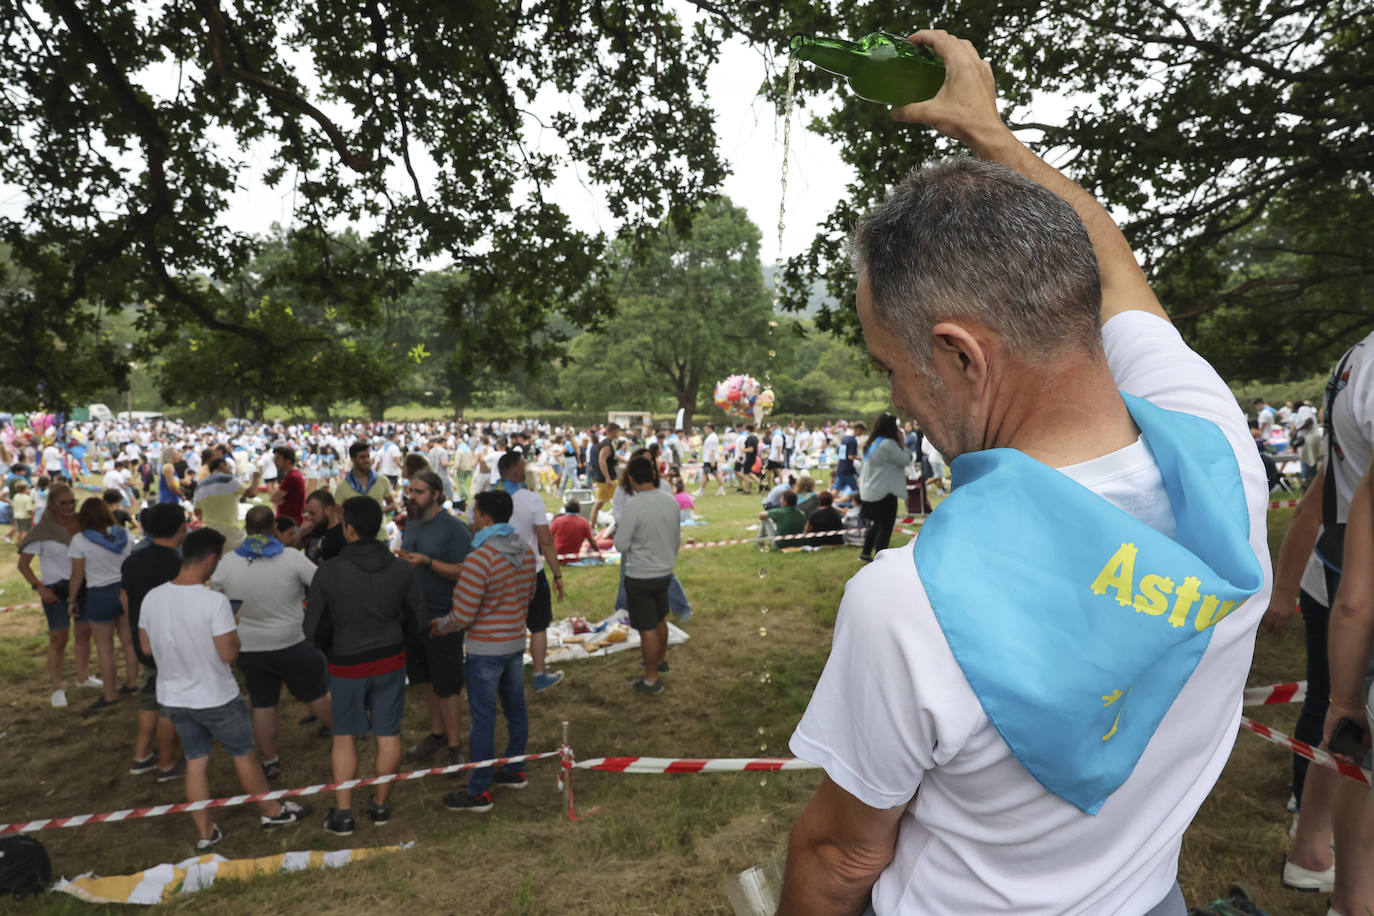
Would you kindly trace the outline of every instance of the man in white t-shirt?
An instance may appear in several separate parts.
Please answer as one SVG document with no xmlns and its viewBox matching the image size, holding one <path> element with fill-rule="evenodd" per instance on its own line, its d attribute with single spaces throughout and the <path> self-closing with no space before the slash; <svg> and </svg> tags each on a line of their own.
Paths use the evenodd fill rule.
<svg viewBox="0 0 1374 916">
<path fill-rule="evenodd" d="M 724 481 L 717 464 L 722 460 L 719 437 L 713 424 L 708 423 L 704 426 L 707 433 L 702 446 L 702 474 L 700 486 L 695 495 L 701 496 L 709 479 L 714 478 L 717 484 L 716 496 L 724 495 Z"/>
<path fill-rule="evenodd" d="M 401 438 L 401 433 L 397 432 L 384 441 L 378 455 L 378 472 L 387 478 L 393 488 L 398 486 L 402 469 L 403 455 L 402 449 L 398 442 Z"/>
<path fill-rule="evenodd" d="M 229 665 L 238 655 L 240 642 L 228 597 L 205 586 L 216 570 L 226 538 L 212 528 L 202 528 L 188 535 L 182 545 L 182 566 L 177 578 L 150 591 L 144 598 L 139 623 L 139 640 L 143 652 L 158 659 L 157 698 L 164 714 L 171 720 L 183 745 L 187 767 L 185 780 L 188 803 L 210 798 L 208 766 L 212 738 L 230 752 L 241 787 L 249 794 L 267 793 L 269 785 L 257 760 L 250 719 Z M 308 807 L 293 802 L 259 801 L 263 828 L 294 824 L 309 814 Z M 199 834 L 197 850 L 208 850 L 222 841 L 225 833 L 203 809 L 190 812 Z"/>
<path fill-rule="evenodd" d="M 277 708 L 283 684 L 327 727 L 331 725 L 331 703 L 327 662 L 324 654 L 305 639 L 303 629 L 305 595 L 317 568 L 300 550 L 284 546 L 275 535 L 273 511 L 264 505 L 250 508 L 244 521 L 246 537 L 234 550 L 225 554 L 209 584 L 232 600 L 240 601 L 238 628 L 241 647 L 236 663 L 242 672 L 251 704 L 254 736 L 263 758 L 263 769 L 269 781 L 276 781 L 282 771 L 277 742 L 278 725 Z"/>
<path fill-rule="evenodd" d="M 790 745 L 796 755 L 823 766 L 826 778 L 793 830 L 780 913 L 995 913 L 1183 916 L 1186 909 L 1176 880 L 1182 835 L 1228 760 L 1257 627 L 1269 595 L 1265 477 L 1242 415 L 1226 386 L 1170 325 L 1119 230 L 1099 204 L 1024 147 L 998 118 L 992 70 L 969 45 L 940 30 L 913 35 L 945 60 L 945 83 L 936 99 L 895 110 L 896 119 L 926 123 L 970 145 L 978 159 L 954 159 L 914 173 L 856 230 L 857 308 L 871 355 L 891 379 L 893 399 L 955 463 L 959 488 L 913 544 L 881 553 L 849 582 L 838 614 L 830 658 Z M 989 535 L 1000 556 L 973 542 L 941 563 L 923 564 L 950 529 Z M 1015 482 L 1035 480 L 1055 495 L 986 488 L 1007 468 Z M 1212 463 L 1196 468 L 1179 428 L 1204 442 Z M 1096 568 L 1110 555 L 1098 578 L 1060 575 L 1083 556 Z M 1228 545 L 1226 576 L 1205 546 L 1213 532 Z M 988 524 L 1006 513 L 992 496 L 1019 511 L 1004 534 Z M 1042 568 L 1018 566 L 1021 532 L 1041 535 L 1022 545 Z M 1008 632 L 1029 638 L 1022 651 L 1008 644 Z M 1131 600 L 1136 573 L 1148 594 Z M 1143 657 L 1143 641 L 1168 647 Z M 1061 538 L 1045 534 L 1047 512 Z M 1190 497 L 1170 502 L 1175 486 Z"/>
<path fill-rule="evenodd" d="M 55 443 L 50 443 L 42 449 L 42 463 L 47 476 L 51 477 L 62 472 L 62 453 Z"/>
<path fill-rule="evenodd" d="M 1324 741 L 1329 742 L 1342 719 L 1365 730 L 1362 754 L 1341 752 L 1368 768 L 1371 764 L 1369 737 L 1374 730 L 1374 559 L 1374 336 L 1373 332 L 1351 348 L 1338 363 L 1327 388 L 1326 415 L 1329 441 L 1327 464 L 1312 485 L 1323 490 L 1323 532 L 1316 551 L 1323 562 L 1331 605 L 1328 641 L 1330 700 L 1324 722 Z M 1350 780 L 1325 778 L 1333 783 L 1331 806 L 1334 847 L 1334 885 L 1330 912 L 1346 916 L 1368 913 L 1374 906 L 1374 802 L 1367 788 Z M 1299 823 L 1300 836 L 1308 831 Z"/>
<path fill-rule="evenodd" d="M 536 557 L 536 586 L 527 617 L 527 626 L 529 630 L 534 690 L 540 692 L 558 684 L 564 678 L 564 672 L 546 672 L 547 628 L 552 622 L 552 597 L 549 584 L 550 573 L 560 601 L 565 597 L 562 574 L 550 527 L 547 511 L 540 496 L 524 486 L 526 462 L 520 452 L 512 451 L 501 456 L 497 465 L 499 478 L 492 487 L 508 493 L 513 499 L 513 514 L 509 522 Z"/>
</svg>

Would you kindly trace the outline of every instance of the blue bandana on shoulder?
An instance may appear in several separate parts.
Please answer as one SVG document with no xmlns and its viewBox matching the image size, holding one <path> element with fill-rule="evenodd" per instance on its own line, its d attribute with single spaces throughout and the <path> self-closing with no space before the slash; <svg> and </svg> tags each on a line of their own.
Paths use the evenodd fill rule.
<svg viewBox="0 0 1374 916">
<path fill-rule="evenodd" d="M 378 479 L 377 471 L 369 469 L 366 485 L 360 484 L 356 476 L 356 470 L 351 470 L 345 475 L 344 480 L 360 495 L 367 495 Z"/>
<path fill-rule="evenodd" d="M 92 529 L 83 530 L 83 534 L 90 542 L 117 554 L 122 554 L 129 541 L 129 534 L 122 526 L 115 525 L 110 528 L 108 533 Z"/>
<path fill-rule="evenodd" d="M 493 523 L 483 528 L 474 535 L 472 543 L 472 550 L 476 550 L 490 538 L 496 536 L 511 534 L 515 533 L 513 526 L 508 523 Z"/>
<path fill-rule="evenodd" d="M 235 549 L 235 553 L 247 559 L 275 557 L 283 552 L 285 548 L 280 540 L 274 536 L 260 535 L 250 535 Z"/>
<path fill-rule="evenodd" d="M 499 478 L 492 486 L 491 489 L 505 492 L 512 495 L 520 490 L 524 489 L 524 483 L 503 478 Z"/>
<path fill-rule="evenodd" d="M 1202 657 L 1215 624 L 1262 587 L 1262 571 L 1249 542 L 1249 516 L 1237 460 L 1221 429 L 1201 418 L 1163 409 L 1123 392 L 1123 398 L 1161 472 L 1178 528 L 1172 540 L 1057 471 L 1013 449 L 995 449 L 962 455 L 951 464 L 956 489 L 926 523 L 913 551 L 918 573 L 949 646 L 989 718 L 1018 759 L 1047 790 L 1092 815 L 1131 774 L 1150 739 Z"/>
</svg>

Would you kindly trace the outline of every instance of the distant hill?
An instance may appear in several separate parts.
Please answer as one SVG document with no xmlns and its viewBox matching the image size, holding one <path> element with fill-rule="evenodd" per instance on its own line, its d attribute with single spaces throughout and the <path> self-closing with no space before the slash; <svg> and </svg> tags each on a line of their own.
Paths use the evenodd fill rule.
<svg viewBox="0 0 1374 916">
<path fill-rule="evenodd" d="M 818 280 L 811 285 L 811 293 L 806 307 L 802 314 L 808 317 L 812 317 L 821 310 L 822 306 L 834 308 L 840 305 L 838 301 L 828 295 L 826 291 L 824 281 Z M 762 265 L 763 276 L 765 288 L 771 293 L 773 289 L 773 280 L 774 264 Z"/>
</svg>

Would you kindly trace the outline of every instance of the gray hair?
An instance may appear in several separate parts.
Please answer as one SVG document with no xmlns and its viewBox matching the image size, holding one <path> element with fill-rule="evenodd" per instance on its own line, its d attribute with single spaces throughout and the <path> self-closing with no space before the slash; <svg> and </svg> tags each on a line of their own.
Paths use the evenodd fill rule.
<svg viewBox="0 0 1374 916">
<path fill-rule="evenodd" d="M 873 311 L 880 324 L 900 337 L 918 370 L 931 360 L 931 329 L 942 320 L 972 318 L 999 335 L 1014 353 L 1036 364 L 1071 347 L 1093 355 L 1100 349 L 1101 286 L 1098 265 L 1087 230 L 1071 205 L 1046 188 L 1000 164 L 964 157 L 951 159 L 913 171 L 882 204 L 858 223 L 850 247 L 856 273 L 867 279 Z"/>
</svg>

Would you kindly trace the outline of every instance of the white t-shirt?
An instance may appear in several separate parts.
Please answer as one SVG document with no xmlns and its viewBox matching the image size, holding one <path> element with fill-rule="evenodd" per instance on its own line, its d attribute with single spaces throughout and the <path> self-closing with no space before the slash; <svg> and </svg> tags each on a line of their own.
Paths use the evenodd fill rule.
<svg viewBox="0 0 1374 916">
<path fill-rule="evenodd" d="M 774 431 L 770 439 L 768 457 L 769 462 L 782 463 L 785 450 L 785 440 L 783 434 L 779 431 Z"/>
<path fill-rule="evenodd" d="M 1328 445 L 1328 468 L 1333 469 L 1337 499 L 1337 520 L 1344 524 L 1355 491 L 1374 454 L 1374 332 L 1355 345 L 1345 368 L 1349 382 L 1336 396 L 1331 418 L 1335 440 L 1344 457 L 1337 457 L 1336 451 Z"/>
<path fill-rule="evenodd" d="M 224 705 L 239 696 L 239 689 L 229 665 L 219 657 L 212 638 L 236 630 L 228 597 L 201 585 L 182 586 L 169 582 L 155 588 L 146 595 L 141 608 L 139 628 L 148 633 L 151 650 L 158 663 L 156 691 L 160 705 L 196 709 L 208 709 Z"/>
<path fill-rule="evenodd" d="M 1159 726 L 1132 774 L 1093 817 L 1047 791 L 1022 767 L 986 716 L 948 646 L 916 571 L 911 545 L 884 551 L 848 583 L 838 615 L 830 658 L 790 745 L 795 755 L 823 766 L 832 780 L 870 807 L 904 807 L 894 859 L 873 888 L 877 913 L 1141 914 L 1162 901 L 1176 879 L 1182 835 L 1218 777 L 1234 743 L 1257 624 L 1268 603 L 1272 581 L 1266 538 L 1267 481 L 1243 416 L 1225 384 L 1202 358 L 1190 351 L 1170 323 L 1136 310 L 1113 318 L 1102 330 L 1108 361 L 1118 387 L 1162 407 L 1204 417 L 1221 427 L 1239 462 L 1250 518 L 1250 542 L 1264 573 L 1263 589 L 1216 625 L 1203 658 Z M 1173 516 L 1147 448 L 1140 441 L 1111 455 L 1062 470 L 1136 517 L 1168 529 Z"/>
<path fill-rule="evenodd" d="M 102 587 L 118 583 L 122 580 L 121 569 L 123 561 L 132 551 L 133 539 L 128 537 L 122 551 L 117 553 L 93 542 L 81 532 L 72 537 L 68 550 L 68 556 L 72 559 L 82 558 L 85 562 L 84 578 L 88 588 Z"/>
<path fill-rule="evenodd" d="M 62 471 L 61 452 L 55 445 L 47 445 L 42 452 L 42 458 L 44 467 L 49 473 Z"/>
<path fill-rule="evenodd" d="M 242 651 L 269 651 L 287 648 L 303 641 L 303 600 L 317 568 L 302 552 L 294 548 L 288 548 L 273 558 L 246 558 L 232 551 L 224 555 L 210 581 L 211 588 L 221 591 L 229 598 L 244 601 L 239 611 L 239 633 Z"/>
<path fill-rule="evenodd" d="M 72 569 L 68 546 L 52 540 L 43 540 L 28 544 L 20 552 L 39 558 L 39 578 L 42 585 L 51 585 L 70 578 Z"/>
<path fill-rule="evenodd" d="M 104 472 L 102 480 L 102 487 L 105 489 L 122 489 L 124 484 L 124 478 L 120 471 L 113 469 Z"/>
<path fill-rule="evenodd" d="M 548 526 L 550 522 L 542 498 L 536 493 L 527 488 L 523 488 L 512 494 L 513 512 L 510 523 L 521 538 L 536 556 L 536 573 L 544 568 L 545 562 L 534 530 L 536 526 Z"/>
<path fill-rule="evenodd" d="M 401 471 L 401 464 L 402 456 L 400 447 L 394 442 L 388 441 L 383 446 L 380 453 L 378 472 L 384 476 L 398 476 Z"/>
<path fill-rule="evenodd" d="M 719 446 L 719 437 L 714 431 L 708 435 L 704 441 L 702 455 L 702 460 L 706 463 L 714 463 L 718 460 Z"/>
</svg>

